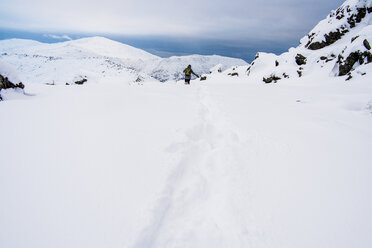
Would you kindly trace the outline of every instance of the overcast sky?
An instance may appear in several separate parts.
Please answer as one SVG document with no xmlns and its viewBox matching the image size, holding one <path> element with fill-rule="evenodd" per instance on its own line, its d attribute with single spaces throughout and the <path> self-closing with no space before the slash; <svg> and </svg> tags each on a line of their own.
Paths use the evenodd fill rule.
<svg viewBox="0 0 372 248">
<path fill-rule="evenodd" d="M 146 0 L 39 0 L 0 0 L 0 28 L 22 29 L 27 31 L 64 32 L 73 32 L 106 33 L 128 35 L 195 36 L 205 38 L 218 38 L 244 40 L 279 40 L 283 41 L 301 37 L 307 33 L 311 28 L 328 14 L 330 10 L 335 9 L 342 4 L 343 0 L 214 0 L 160 0 L 156 1 Z"/>
</svg>

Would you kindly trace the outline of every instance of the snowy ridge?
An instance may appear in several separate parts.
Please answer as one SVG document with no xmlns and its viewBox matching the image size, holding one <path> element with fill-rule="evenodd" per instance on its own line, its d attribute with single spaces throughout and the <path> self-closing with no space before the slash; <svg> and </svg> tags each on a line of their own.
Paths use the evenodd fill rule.
<svg viewBox="0 0 372 248">
<path fill-rule="evenodd" d="M 343 3 L 338 9 L 333 11 L 323 20 L 310 31 L 308 35 L 304 37 L 301 41 L 301 45 L 312 50 L 317 50 L 322 48 L 328 45 L 335 43 L 354 28 L 359 30 L 367 25 L 371 25 L 372 23 L 371 21 L 372 3 L 370 0 L 348 0 Z"/>
<path fill-rule="evenodd" d="M 93 37 L 89 38 L 83 38 L 78 40 L 68 41 L 63 44 L 68 46 L 70 45 L 81 48 L 96 54 L 106 57 L 118 58 L 122 59 L 145 60 L 156 59 L 160 57 L 151 54 L 140 49 L 135 48 L 128 45 L 101 37 Z"/>
<path fill-rule="evenodd" d="M 345 80 L 350 80 L 353 78 L 368 75 L 372 68 L 372 56 L 371 52 L 372 36 L 372 1 L 368 0 L 348 0 L 337 9 L 331 12 L 328 16 L 312 29 L 308 35 L 301 39 L 299 47 L 294 48 L 290 48 L 289 51 L 278 56 L 274 54 L 262 53 L 258 53 L 255 59 L 249 67 L 234 68 L 239 72 L 239 75 L 245 75 L 254 80 L 268 83 L 315 74 L 321 74 L 324 78 L 341 76 Z M 232 69 L 225 74 L 232 73 Z"/>
<path fill-rule="evenodd" d="M 90 81 L 96 82 L 105 78 L 123 77 L 133 81 L 138 77 L 138 73 L 133 68 L 135 64 L 142 63 L 141 57 L 151 59 L 152 55 L 145 53 L 141 50 L 125 46 L 122 47 L 116 43 L 107 39 L 96 38 L 50 44 L 36 43 L 31 41 L 19 40 L 9 40 L 0 41 L 0 59 L 12 65 L 16 70 L 21 80 L 26 83 L 59 84 L 72 84 L 76 81 L 86 78 Z M 113 58 L 106 56 L 111 54 L 103 48 L 113 45 L 121 47 L 117 51 L 119 55 L 123 57 L 127 53 L 129 57 L 138 56 L 138 59 L 133 60 L 131 59 L 123 60 L 119 58 Z M 99 45 L 104 47 L 96 52 L 91 50 Z M 8 47 L 9 43 L 11 47 Z"/>
<path fill-rule="evenodd" d="M 20 39 L 9 39 L 7 40 L 0 40 L 0 49 L 1 53 L 5 53 L 8 51 L 13 52 L 13 50 L 17 50 L 21 48 L 28 47 L 38 46 L 43 44 L 43 43 L 36 41 L 32 40 Z"/>
</svg>

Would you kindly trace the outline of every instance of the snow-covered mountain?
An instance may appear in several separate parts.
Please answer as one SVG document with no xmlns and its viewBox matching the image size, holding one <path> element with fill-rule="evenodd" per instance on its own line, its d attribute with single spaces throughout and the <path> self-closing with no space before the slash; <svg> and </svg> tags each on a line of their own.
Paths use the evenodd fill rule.
<svg viewBox="0 0 372 248">
<path fill-rule="evenodd" d="M 173 57 L 164 59 L 151 54 L 139 49 L 114 41 L 100 37 L 91 37 L 72 41 L 50 44 L 44 44 L 36 41 L 15 39 L 0 41 L 0 59 L 14 67 L 23 82 L 57 84 L 72 83 L 83 78 L 86 78 L 91 81 L 98 81 L 104 78 L 123 77 L 133 81 L 155 79 L 163 82 L 169 80 L 178 80 L 183 77 L 182 72 L 185 67 L 189 64 L 193 65 L 195 72 L 201 74 L 209 72 L 209 69 L 217 64 L 221 64 L 226 68 L 235 65 L 243 65 L 248 64 L 243 60 L 218 56 L 202 56 L 198 55 L 179 57 Z"/>
<path fill-rule="evenodd" d="M 241 75 L 246 75 L 255 80 L 268 83 L 291 78 L 297 78 L 315 73 L 321 74 L 323 78 L 332 77 L 341 77 L 347 80 L 357 77 L 364 76 L 372 71 L 372 56 L 371 52 L 372 32 L 372 0 L 346 0 L 338 9 L 333 11 L 323 20 L 310 31 L 309 34 L 302 38 L 298 47 L 289 49 L 289 51 L 278 56 L 274 54 L 264 53 L 258 53 L 255 59 L 249 67 L 241 67 L 236 69 Z"/>
</svg>

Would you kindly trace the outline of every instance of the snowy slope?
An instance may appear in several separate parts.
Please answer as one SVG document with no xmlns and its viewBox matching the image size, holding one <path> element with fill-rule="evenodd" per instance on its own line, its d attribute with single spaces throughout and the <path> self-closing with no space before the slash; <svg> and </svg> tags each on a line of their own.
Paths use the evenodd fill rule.
<svg viewBox="0 0 372 248">
<path fill-rule="evenodd" d="M 0 66 L 1 70 L 0 75 L 4 76 L 2 77 L 6 77 L 11 81 L 17 83 L 21 82 L 20 81 L 17 73 L 14 67 L 5 62 L 0 60 Z"/>
<path fill-rule="evenodd" d="M 347 248 L 351 247 L 368 248 L 372 242 L 371 198 L 372 190 L 371 170 L 372 124 L 372 84 L 362 78 L 355 78 L 353 84 L 347 84 L 337 78 L 326 80 L 308 77 L 292 79 L 271 85 L 249 82 L 245 79 L 224 77 L 205 82 L 193 81 L 190 86 L 172 83 L 149 83 L 139 86 L 124 84 L 120 81 L 86 85 L 82 87 L 50 86 L 39 84 L 30 84 L 27 90 L 38 95 L 31 97 L 14 98 L 10 94 L 0 105 L 0 128 L 2 132 L 0 146 L 0 246 L 16 248 L 113 247 L 143 248 L 156 247 L 218 247 L 275 247 L 298 248 L 328 247 Z"/>
<path fill-rule="evenodd" d="M 32 40 L 18 39 L 10 39 L 6 40 L 1 40 L 0 43 L 1 44 L 0 49 L 1 53 L 6 53 L 7 51 L 12 52 L 18 49 L 26 47 L 33 47 L 38 46 L 43 44 L 43 43 L 36 41 Z"/>
<path fill-rule="evenodd" d="M 179 80 L 183 78 L 182 72 L 188 64 L 192 64 L 196 72 L 200 74 L 209 73 L 209 69 L 217 64 L 221 64 L 226 68 L 235 65 L 243 65 L 247 63 L 242 60 L 218 56 L 202 56 L 198 55 L 179 57 L 174 57 L 163 59 L 139 49 L 101 37 L 91 37 L 77 40 L 51 44 L 45 44 L 28 40 L 13 39 L 0 41 L 0 59 L 14 66 L 17 70 L 21 80 L 26 83 L 50 83 L 59 84 L 72 83 L 82 78 L 86 78 L 90 81 L 98 81 L 105 78 L 128 78 L 132 81 L 149 79 L 152 78 L 163 82 L 169 80 Z"/>
<path fill-rule="evenodd" d="M 73 46 L 90 51 L 96 54 L 107 57 L 119 58 L 123 59 L 144 60 L 156 59 L 158 57 L 142 50 L 130 46 L 122 43 L 110 40 L 106 38 L 100 37 L 94 37 L 90 38 L 83 38 L 78 40 L 70 41 L 63 43 L 68 46 Z"/>
<path fill-rule="evenodd" d="M 244 60 L 214 55 L 212 56 L 192 55 L 190 56 L 175 56 L 159 60 L 154 64 L 148 66 L 148 68 L 146 69 L 151 76 L 161 81 L 174 80 L 180 80 L 184 78 L 183 70 L 189 65 L 192 65 L 194 72 L 200 75 L 203 74 L 210 74 L 210 69 L 217 65 L 220 65 L 222 70 L 225 70 L 231 67 L 236 66 L 242 66 L 247 64 Z"/>
<path fill-rule="evenodd" d="M 82 78 L 86 78 L 90 81 L 97 81 L 104 78 L 117 77 L 129 78 L 135 80 L 138 76 L 138 72 L 130 67 L 135 64 L 141 64 L 143 59 L 154 59 L 153 55 L 145 53 L 141 50 L 118 44 L 110 40 L 96 37 L 95 38 L 51 44 L 35 43 L 31 41 L 19 40 L 10 40 L 0 41 L 0 45 L 1 59 L 15 67 L 21 80 L 27 84 L 32 83 L 64 84 L 67 83 L 71 84 Z M 109 57 L 110 53 L 104 49 L 111 46 L 115 47 L 110 52 L 115 52 L 122 58 L 115 58 Z M 127 53 L 128 58 L 124 60 L 124 58 Z M 95 48 L 97 52 L 91 50 Z M 97 49 L 98 46 L 103 49 Z M 134 57 L 138 57 L 135 59 L 130 59 Z M 24 44 L 31 44 L 30 46 Z"/>
<path fill-rule="evenodd" d="M 336 10 L 331 12 L 329 15 L 311 30 L 309 34 L 302 39 L 298 47 L 289 49 L 289 51 L 283 54 L 278 56 L 274 54 L 258 53 L 256 58 L 252 63 L 249 68 L 241 68 L 240 70 L 243 74 L 260 81 L 267 80 L 265 81 L 276 82 L 280 80 L 285 80 L 289 78 L 296 78 L 309 74 L 321 72 L 325 78 L 330 77 L 340 76 L 345 80 L 350 80 L 354 77 L 359 77 L 368 74 L 372 69 L 372 57 L 370 44 L 372 44 L 372 2 L 369 0 L 348 0 Z"/>
</svg>

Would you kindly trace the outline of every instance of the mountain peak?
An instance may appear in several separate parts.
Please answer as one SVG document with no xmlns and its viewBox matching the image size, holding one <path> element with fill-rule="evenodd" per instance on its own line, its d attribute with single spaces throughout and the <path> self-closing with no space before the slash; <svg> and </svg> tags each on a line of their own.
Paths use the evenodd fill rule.
<svg viewBox="0 0 372 248">
<path fill-rule="evenodd" d="M 102 56 L 119 58 L 124 59 L 139 59 L 144 60 L 155 59 L 160 58 L 143 50 L 115 41 L 105 38 L 106 37 L 94 36 L 96 37 L 82 38 L 77 40 L 67 41 L 62 43 L 70 45 L 88 50 Z"/>
</svg>

